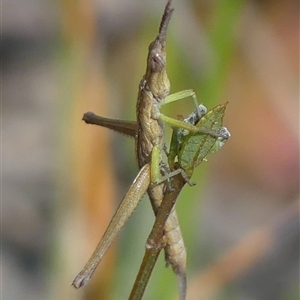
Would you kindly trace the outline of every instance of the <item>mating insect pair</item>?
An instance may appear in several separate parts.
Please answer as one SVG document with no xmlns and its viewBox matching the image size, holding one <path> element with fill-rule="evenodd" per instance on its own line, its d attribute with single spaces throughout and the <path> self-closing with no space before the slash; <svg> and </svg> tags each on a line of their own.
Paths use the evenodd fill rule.
<svg viewBox="0 0 300 300">
<path fill-rule="evenodd" d="M 191 177 L 194 170 L 205 158 L 208 154 L 219 149 L 230 136 L 229 132 L 222 125 L 226 105 L 220 105 L 207 112 L 203 106 L 196 105 L 197 110 L 184 120 L 179 120 L 167 117 L 160 112 L 161 105 L 191 96 L 197 104 L 196 97 L 192 90 L 186 90 L 169 96 L 170 84 L 166 71 L 166 32 L 172 14 L 171 1 L 168 1 L 162 19 L 158 35 L 149 47 L 146 72 L 140 83 L 137 104 L 137 122 L 125 121 L 103 118 L 90 113 L 84 114 L 84 120 L 88 123 L 104 126 L 122 133 L 135 137 L 138 162 L 140 170 L 112 219 L 105 233 L 89 261 L 84 268 L 73 281 L 73 285 L 78 288 L 86 284 L 92 275 L 101 259 L 117 234 L 131 215 L 143 195 L 147 191 L 154 211 L 157 216 L 154 229 L 157 233 L 157 244 L 164 234 L 165 255 L 167 264 L 172 266 L 179 279 L 180 293 L 180 298 L 185 300 L 186 288 L 186 253 L 180 230 L 177 216 L 173 206 L 182 188 Z M 173 127 L 173 131 L 167 165 L 163 160 L 164 145 L 164 123 L 168 124 Z M 160 224 L 156 224 L 160 218 L 160 209 L 167 200 L 170 204 L 161 219 Z"/>
</svg>

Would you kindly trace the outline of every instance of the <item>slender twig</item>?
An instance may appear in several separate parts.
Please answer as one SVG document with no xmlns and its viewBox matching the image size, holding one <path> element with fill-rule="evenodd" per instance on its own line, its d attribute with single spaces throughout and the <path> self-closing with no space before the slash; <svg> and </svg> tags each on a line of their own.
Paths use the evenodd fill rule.
<svg viewBox="0 0 300 300">
<path fill-rule="evenodd" d="M 164 225 L 170 214 L 175 204 L 178 195 L 186 182 L 180 174 L 171 178 L 171 187 L 168 188 L 165 194 L 163 202 L 159 208 L 157 213 L 155 222 L 146 244 L 146 251 L 132 290 L 130 295 L 129 300 L 141 300 L 143 295 L 156 262 L 161 250 L 162 250 L 165 245 L 163 243 Z"/>
</svg>

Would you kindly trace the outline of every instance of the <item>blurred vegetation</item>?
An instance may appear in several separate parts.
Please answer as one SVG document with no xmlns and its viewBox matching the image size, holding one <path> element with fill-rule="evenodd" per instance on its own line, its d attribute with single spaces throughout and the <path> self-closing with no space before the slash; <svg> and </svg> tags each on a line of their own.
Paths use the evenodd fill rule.
<svg viewBox="0 0 300 300">
<path fill-rule="evenodd" d="M 88 286 L 78 291 L 71 287 L 71 281 L 83 266 L 94 249 L 117 206 L 137 173 L 133 140 L 109 131 L 84 124 L 81 119 L 84 112 L 91 111 L 106 117 L 134 120 L 138 85 L 145 71 L 148 45 L 156 37 L 165 1 L 34 1 L 24 4 L 12 0 L 3 5 L 2 67 L 3 93 L 3 196 L 2 236 L 3 240 L 3 297 L 7 299 L 103 299 L 124 299 L 128 297 L 144 253 L 144 245 L 155 218 L 146 195 L 99 266 Z M 298 299 L 299 263 L 299 14 L 299 0 L 256 1 L 228 0 L 212 1 L 172 1 L 175 10 L 169 26 L 167 38 L 167 67 L 172 92 L 193 88 L 200 102 L 209 108 L 229 100 L 224 123 L 233 135 L 222 151 L 213 155 L 197 169 L 191 180 L 197 183 L 196 187 L 185 187 L 178 200 L 177 209 L 188 254 L 187 273 L 190 294 L 187 300 L 203 299 L 220 299 L 291 300 Z M 171 269 L 164 266 L 162 254 L 152 274 L 144 299 L 177 299 L 177 279 Z M 161 108 L 167 116 L 188 115 L 194 108 L 192 101 L 187 99 Z M 165 128 L 169 137 L 171 128 Z"/>
</svg>

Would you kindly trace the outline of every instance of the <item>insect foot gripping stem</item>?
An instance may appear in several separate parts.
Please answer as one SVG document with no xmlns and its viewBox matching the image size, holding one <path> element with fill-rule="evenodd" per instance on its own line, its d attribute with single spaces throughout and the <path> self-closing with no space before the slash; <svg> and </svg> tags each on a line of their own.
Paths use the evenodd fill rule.
<svg viewBox="0 0 300 300">
<path fill-rule="evenodd" d="M 149 239 L 147 240 L 145 245 L 146 249 L 160 249 L 164 247 L 165 245 L 163 241 L 159 243 L 156 243 L 153 239 Z"/>
</svg>

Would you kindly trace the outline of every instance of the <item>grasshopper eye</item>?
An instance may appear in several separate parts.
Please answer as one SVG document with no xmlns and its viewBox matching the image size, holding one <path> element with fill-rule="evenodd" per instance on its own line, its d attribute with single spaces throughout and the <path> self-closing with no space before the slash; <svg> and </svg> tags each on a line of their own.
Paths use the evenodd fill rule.
<svg viewBox="0 0 300 300">
<path fill-rule="evenodd" d="M 149 61 L 148 61 L 150 69 L 154 72 L 160 72 L 164 69 L 166 61 L 165 56 L 160 52 L 156 51 L 152 51 L 149 56 Z"/>
</svg>

